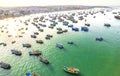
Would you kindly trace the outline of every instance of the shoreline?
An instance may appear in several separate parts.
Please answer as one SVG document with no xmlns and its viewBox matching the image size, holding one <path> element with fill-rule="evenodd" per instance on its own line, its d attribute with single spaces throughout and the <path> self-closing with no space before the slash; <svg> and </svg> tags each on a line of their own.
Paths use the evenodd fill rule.
<svg viewBox="0 0 120 76">
<path fill-rule="evenodd" d="M 75 5 L 77 6 L 43 6 L 45 7 L 41 6 L 37 6 L 25 7 L 8 7 L 6 8 L 0 7 L 0 20 L 2 20 L 8 18 L 13 18 L 22 16 L 34 14 L 43 13 L 58 12 L 64 11 L 79 10 L 84 10 L 96 8 L 111 8 L 107 6 L 79 6 Z"/>
</svg>

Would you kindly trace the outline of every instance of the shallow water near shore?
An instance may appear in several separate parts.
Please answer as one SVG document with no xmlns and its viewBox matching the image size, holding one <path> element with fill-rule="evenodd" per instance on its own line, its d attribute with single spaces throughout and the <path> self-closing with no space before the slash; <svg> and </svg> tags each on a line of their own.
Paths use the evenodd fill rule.
<svg viewBox="0 0 120 76">
<path fill-rule="evenodd" d="M 92 15 L 88 15 L 87 20 L 88 23 L 90 23 L 89 32 L 84 32 L 80 30 L 79 32 L 75 32 L 71 30 L 71 28 L 66 27 L 62 27 L 68 29 L 68 32 L 60 35 L 56 34 L 56 32 L 55 28 L 53 29 L 45 28 L 45 31 L 40 33 L 41 34 L 37 36 L 37 39 L 40 39 L 44 40 L 44 44 L 37 44 L 35 41 L 36 39 L 30 38 L 30 35 L 37 30 L 33 26 L 29 25 L 29 29 L 23 36 L 23 38 L 9 37 L 7 37 L 6 33 L 0 33 L 0 41 L 5 43 L 6 41 L 7 45 L 6 47 L 2 46 L 0 46 L 0 61 L 4 61 L 7 63 L 11 64 L 12 69 L 8 70 L 5 70 L 1 68 L 0 69 L 0 76 L 24 76 L 27 71 L 34 73 L 35 71 L 37 75 L 44 76 L 120 76 L 120 71 L 119 73 L 120 67 L 120 50 L 119 52 L 120 46 L 120 20 L 115 19 L 113 14 L 110 12 L 106 12 L 106 16 L 100 13 L 95 14 L 96 18 L 92 18 L 94 17 Z M 33 56 L 29 56 L 28 52 L 32 49 L 38 49 L 42 51 L 43 55 L 46 58 L 50 61 L 50 65 L 45 65 L 44 63 L 40 62 L 39 57 Z M 80 73 L 78 75 L 74 75 L 64 72 L 63 67 L 64 66 L 71 66 L 80 69 Z M 22 51 L 22 56 L 15 56 L 13 53 L 12 55 L 10 49 L 18 49 Z M 25 42 L 31 43 L 32 47 L 30 48 L 24 48 L 22 47 L 22 43 L 27 43 Z M 80 28 L 86 22 L 82 21 L 78 21 L 78 23 L 73 25 Z M 52 34 L 53 36 L 54 37 L 49 40 L 45 40 L 44 38 L 46 34 Z M 65 48 L 64 49 L 60 49 L 56 47 L 56 43 L 61 43 L 63 44 Z M 100 42 L 95 40 L 96 37 L 103 37 L 105 41 Z M 108 28 L 104 26 L 104 23 L 110 23 L 111 27 Z M 67 44 L 68 41 L 72 40 L 75 44 L 71 45 Z M 15 44 L 11 44 L 11 40 L 12 42 L 13 40 L 17 40 Z M 57 24 L 60 26 L 63 24 L 59 23 Z M 22 25 L 19 27 L 23 27 Z M 15 33 L 18 34 L 19 32 Z"/>
</svg>

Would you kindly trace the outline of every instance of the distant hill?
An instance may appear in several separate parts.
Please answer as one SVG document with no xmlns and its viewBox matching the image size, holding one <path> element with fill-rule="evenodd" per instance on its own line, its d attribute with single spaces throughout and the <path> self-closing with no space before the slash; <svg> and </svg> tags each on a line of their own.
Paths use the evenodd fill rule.
<svg viewBox="0 0 120 76">
<path fill-rule="evenodd" d="M 76 10 L 77 10 L 81 9 L 79 10 L 84 9 L 99 8 L 110 8 L 106 6 L 80 6 L 76 5 L 78 6 L 70 5 L 72 6 L 43 6 L 45 7 L 41 6 L 37 6 L 23 7 L 10 7 L 6 8 L 0 7 L 0 19 L 11 17 L 15 17 L 20 16 L 31 14 L 40 13 L 50 12 L 61 11 Z"/>
</svg>

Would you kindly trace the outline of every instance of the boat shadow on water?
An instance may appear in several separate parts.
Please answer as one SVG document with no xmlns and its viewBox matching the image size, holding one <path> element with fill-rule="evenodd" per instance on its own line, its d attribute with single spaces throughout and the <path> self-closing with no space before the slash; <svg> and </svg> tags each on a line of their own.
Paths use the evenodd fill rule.
<svg viewBox="0 0 120 76">
<path fill-rule="evenodd" d="M 78 47 L 80 47 L 76 44 L 71 44 L 73 45 L 69 45 L 75 47 L 73 46 Z M 64 48 L 63 48 L 59 50 L 68 51 L 68 49 Z M 58 49 L 59 49 L 59 48 L 58 47 Z"/>
<path fill-rule="evenodd" d="M 53 66 L 50 64 L 46 66 L 49 68 L 47 69 L 50 69 L 53 73 L 54 69 Z"/>
<path fill-rule="evenodd" d="M 107 40 L 103 40 L 103 42 L 110 43 L 112 43 Z"/>
<path fill-rule="evenodd" d="M 42 64 L 49 69 L 49 70 L 53 72 L 54 70 L 53 66 L 50 64 L 45 65 L 47 64 Z"/>
<path fill-rule="evenodd" d="M 78 47 L 78 45 L 74 43 L 75 44 L 70 45 L 73 46 L 71 45 Z"/>
<path fill-rule="evenodd" d="M 57 50 L 63 51 L 67 51 L 67 49 L 66 48 L 62 48 L 61 50 L 61 48 L 57 48 Z"/>
<path fill-rule="evenodd" d="M 74 43 L 74 44 L 68 46 L 79 48 L 78 47 L 80 46 L 78 45 Z"/>
<path fill-rule="evenodd" d="M 67 73 L 67 76 L 84 76 L 84 75 L 80 73 L 81 74 L 73 74 Z"/>
</svg>

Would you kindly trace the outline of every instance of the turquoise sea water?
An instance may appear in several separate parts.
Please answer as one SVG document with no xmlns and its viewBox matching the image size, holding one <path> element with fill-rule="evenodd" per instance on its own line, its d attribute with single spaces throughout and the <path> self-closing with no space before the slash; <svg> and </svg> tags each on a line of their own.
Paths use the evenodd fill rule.
<svg viewBox="0 0 120 76">
<path fill-rule="evenodd" d="M 96 18 L 92 18 L 94 17 L 92 15 L 88 15 L 87 19 L 86 17 L 88 23 L 90 23 L 89 32 L 85 32 L 81 31 L 77 32 L 71 31 L 71 28 L 64 26 L 63 27 L 61 23 L 58 23 L 59 27 L 67 28 L 68 32 L 63 34 L 57 35 L 55 31 L 56 31 L 56 28 L 52 29 L 50 29 L 46 27 L 44 32 L 41 32 L 37 37 L 37 39 L 41 39 L 44 40 L 44 44 L 40 45 L 35 42 L 36 39 L 30 38 L 30 35 L 37 30 L 31 25 L 30 25 L 28 29 L 29 29 L 23 36 L 23 38 L 9 37 L 3 32 L 3 34 L 1 31 L 0 36 L 1 42 L 6 42 L 7 46 L 6 47 L 2 46 L 0 46 L 0 61 L 3 61 L 7 63 L 11 64 L 12 68 L 9 70 L 5 70 L 1 68 L 0 69 L 0 76 L 25 76 L 25 73 L 29 71 L 30 72 L 35 72 L 41 76 L 120 76 L 120 71 L 119 73 L 120 67 L 120 40 L 120 20 L 115 19 L 113 14 L 110 12 L 106 12 L 106 16 L 100 13 L 95 14 Z M 39 57 L 31 56 L 30 57 L 28 53 L 30 49 L 38 49 L 42 51 L 44 57 L 48 59 L 51 63 L 48 65 L 43 64 L 45 63 L 40 62 Z M 63 68 L 64 65 L 69 66 L 75 67 L 80 69 L 80 74 L 78 75 L 74 75 L 64 72 L 62 68 Z M 22 56 L 16 56 L 12 54 L 11 53 L 10 49 L 18 49 L 22 51 Z M 23 48 L 21 44 L 25 42 L 27 42 L 32 44 L 32 48 Z M 78 21 L 78 23 L 73 25 L 80 28 L 86 22 L 82 21 Z M 53 38 L 49 40 L 45 40 L 44 38 L 46 34 L 53 34 Z M 64 45 L 65 49 L 60 49 L 56 47 L 56 43 L 61 43 Z M 100 42 L 95 40 L 96 37 L 103 37 L 105 41 Z M 104 27 L 104 23 L 110 23 L 111 27 L 110 28 Z M 76 44 L 72 45 L 67 44 L 67 40 L 68 42 L 70 40 L 72 41 Z M 14 39 L 16 42 L 15 44 L 11 44 L 11 43 Z M 24 25 L 19 26 L 23 28 Z"/>
</svg>

